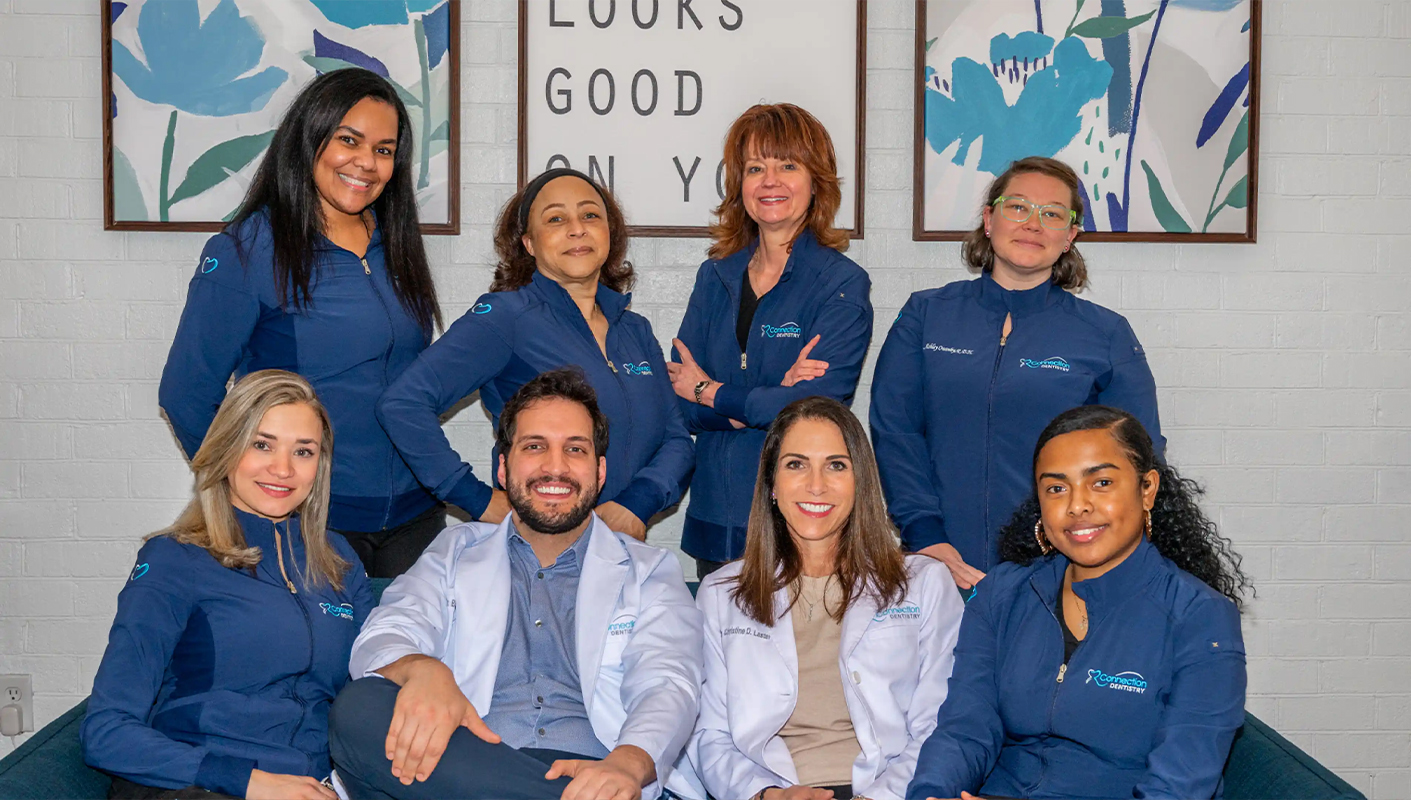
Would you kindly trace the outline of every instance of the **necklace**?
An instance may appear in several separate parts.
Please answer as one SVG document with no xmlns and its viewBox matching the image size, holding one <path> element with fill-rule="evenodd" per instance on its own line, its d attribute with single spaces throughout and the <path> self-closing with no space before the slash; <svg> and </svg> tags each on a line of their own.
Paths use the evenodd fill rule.
<svg viewBox="0 0 1411 800">
<path fill-rule="evenodd" d="M 814 611 L 821 602 L 826 613 L 826 597 L 828 588 L 833 576 L 829 576 L 823 581 L 822 588 L 817 599 L 811 601 L 806 594 L 804 576 L 800 576 L 796 598 L 804 603 L 804 619 L 810 623 L 813 619 Z"/>
</svg>

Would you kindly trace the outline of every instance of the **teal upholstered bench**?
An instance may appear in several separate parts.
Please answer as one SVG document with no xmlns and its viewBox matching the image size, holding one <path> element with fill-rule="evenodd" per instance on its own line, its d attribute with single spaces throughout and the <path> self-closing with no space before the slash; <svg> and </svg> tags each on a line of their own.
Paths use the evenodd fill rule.
<svg viewBox="0 0 1411 800">
<path fill-rule="evenodd" d="M 1246 714 L 1245 724 L 1237 735 L 1224 775 L 1226 800 L 1365 800 L 1365 796 L 1252 715 Z M 110 782 L 107 776 L 84 765 L 77 732 L 88 707 L 86 699 L 30 737 L 23 745 L 0 761 L 0 800 L 103 800 Z M 374 581 L 374 592 L 379 595 L 389 581 Z"/>
</svg>

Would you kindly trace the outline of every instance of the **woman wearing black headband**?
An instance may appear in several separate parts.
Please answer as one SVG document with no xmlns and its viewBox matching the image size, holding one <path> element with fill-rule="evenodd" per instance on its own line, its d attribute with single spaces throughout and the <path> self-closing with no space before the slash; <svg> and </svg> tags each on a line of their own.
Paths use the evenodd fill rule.
<svg viewBox="0 0 1411 800">
<path fill-rule="evenodd" d="M 693 470 L 693 447 L 666 371 L 661 349 L 647 319 L 627 309 L 635 273 L 625 258 L 627 239 L 625 219 L 612 196 L 581 172 L 555 168 L 535 178 L 506 204 L 496 228 L 495 245 L 499 261 L 490 293 L 484 295 L 384 393 L 377 415 L 413 473 L 438 496 L 484 521 L 499 522 L 510 512 L 506 494 L 478 477 L 451 446 L 440 426 L 439 416 L 476 390 L 497 424 L 501 409 L 518 388 L 543 371 L 570 365 L 581 368 L 597 392 L 599 405 L 611 423 L 606 477 L 597 512 L 611 528 L 643 539 L 651 516 L 678 501 Z"/>
</svg>

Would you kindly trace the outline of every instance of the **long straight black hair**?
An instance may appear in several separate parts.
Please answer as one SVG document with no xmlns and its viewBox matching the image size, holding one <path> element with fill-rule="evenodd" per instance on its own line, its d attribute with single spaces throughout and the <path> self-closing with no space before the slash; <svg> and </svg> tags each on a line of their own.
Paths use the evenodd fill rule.
<svg viewBox="0 0 1411 800">
<path fill-rule="evenodd" d="M 325 229 L 320 198 L 314 180 L 314 165 L 349 110 L 364 98 L 371 98 L 394 107 L 399 122 L 392 178 L 371 206 L 381 229 L 390 281 L 401 303 L 429 336 L 441 323 L 440 309 L 420 231 L 413 179 L 414 137 L 408 112 L 392 86 L 378 74 L 361 68 L 346 68 L 323 74 L 305 86 L 285 113 L 238 212 L 226 229 L 231 234 L 241 223 L 264 210 L 268 213 L 272 233 L 275 281 L 283 301 L 301 309 L 310 301 L 309 284 L 318 267 L 314 243 Z"/>
</svg>

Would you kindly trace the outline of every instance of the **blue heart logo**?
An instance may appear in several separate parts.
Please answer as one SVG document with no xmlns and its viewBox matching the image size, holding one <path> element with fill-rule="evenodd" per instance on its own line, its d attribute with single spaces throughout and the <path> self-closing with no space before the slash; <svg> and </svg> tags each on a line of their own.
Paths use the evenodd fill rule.
<svg viewBox="0 0 1411 800">
<path fill-rule="evenodd" d="M 135 580 L 144 576 L 149 570 L 149 563 L 141 563 L 134 567 L 130 580 Z"/>
<path fill-rule="evenodd" d="M 207 274 L 215 270 L 219 264 L 218 259 L 211 257 L 206 257 L 201 266 L 201 271 L 203 274 Z"/>
<path fill-rule="evenodd" d="M 491 304 L 485 303 L 479 303 L 471 309 L 473 314 L 485 314 L 490 312 L 492 308 Z"/>
</svg>

